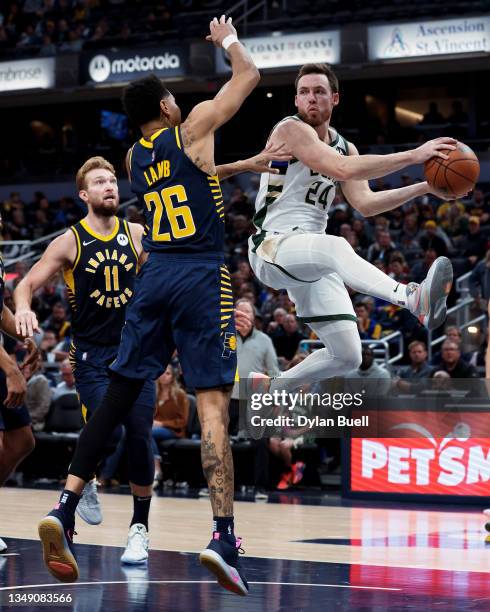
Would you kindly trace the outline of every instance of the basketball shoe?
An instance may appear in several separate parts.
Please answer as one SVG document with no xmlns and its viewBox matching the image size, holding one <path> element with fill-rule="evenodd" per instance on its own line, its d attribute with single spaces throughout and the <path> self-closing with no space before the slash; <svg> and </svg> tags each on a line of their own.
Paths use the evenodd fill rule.
<svg viewBox="0 0 490 612">
<path fill-rule="evenodd" d="M 91 525 L 99 525 L 102 521 L 102 514 L 100 502 L 97 492 L 97 483 L 95 478 L 86 484 L 76 510 L 77 514 L 87 523 Z"/>
<path fill-rule="evenodd" d="M 38 525 L 38 532 L 43 548 L 43 556 L 45 565 L 51 574 L 60 581 L 65 582 L 74 582 L 78 579 L 79 573 L 78 565 L 74 554 L 73 547 L 74 523 L 70 525 L 65 524 L 66 520 L 62 512 L 53 509 L 49 514 L 40 521 Z"/>
<path fill-rule="evenodd" d="M 241 548 L 241 539 L 233 536 L 226 536 L 214 531 L 212 539 L 206 548 L 201 552 L 199 557 L 200 563 L 216 576 L 219 584 L 224 588 L 236 594 L 243 596 L 248 595 L 248 585 L 239 562 L 239 552 L 244 552 Z"/>
</svg>

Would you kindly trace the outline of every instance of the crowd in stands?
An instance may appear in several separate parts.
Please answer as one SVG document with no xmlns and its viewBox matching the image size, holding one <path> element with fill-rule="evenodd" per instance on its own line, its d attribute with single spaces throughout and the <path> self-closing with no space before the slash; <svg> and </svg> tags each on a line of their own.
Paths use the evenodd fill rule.
<svg viewBox="0 0 490 612">
<path fill-rule="evenodd" d="M 464 200 L 446 202 L 430 197 L 421 197 L 392 212 L 369 219 L 363 218 L 349 206 L 339 190 L 330 211 L 328 232 L 344 237 L 359 254 L 400 282 L 421 281 L 437 255 L 447 255 L 452 259 L 456 277 L 471 270 L 470 287 L 478 313 L 486 312 L 490 288 L 490 264 L 488 245 L 490 234 L 490 198 L 482 184 Z M 314 345 L 304 341 L 316 340 L 311 331 L 297 321 L 293 305 L 286 292 L 268 289 L 256 280 L 247 259 L 247 240 L 253 229 L 253 204 L 258 186 L 258 177 L 252 176 L 246 188 L 237 181 L 224 184 L 227 223 L 226 244 L 226 262 L 230 270 L 234 294 L 239 306 L 249 312 L 254 322 L 252 329 L 239 329 L 238 352 L 244 369 L 260 369 L 272 375 L 287 369 L 302 361 Z M 364 347 L 362 363 L 358 371 L 349 373 L 349 377 L 377 381 L 385 378 L 388 389 L 393 384 L 403 391 L 413 378 L 471 378 L 480 376 L 484 362 L 484 342 L 467 352 L 460 329 L 450 325 L 443 331 L 446 337 L 429 358 L 426 331 L 408 311 L 369 296 L 358 294 L 350 290 Z M 50 405 L 61 395 L 75 393 L 73 377 L 68 359 L 70 340 L 70 316 L 63 279 L 59 275 L 34 296 L 33 305 L 43 329 L 41 344 L 43 370 L 29 377 L 28 403 L 35 430 L 42 430 Z M 41 193 L 36 193 L 32 202 L 25 202 L 14 192 L 3 204 L 3 240 L 30 240 L 72 224 L 85 214 L 77 202 L 65 197 L 57 207 Z M 189 415 L 188 393 L 194 392 L 187 387 L 177 357 L 158 383 L 158 404 L 155 419 L 155 440 L 158 445 L 164 440 L 191 435 L 186 425 Z M 272 441 L 268 447 L 286 466 L 278 484 L 284 489 L 300 483 L 304 468 L 301 461 L 292 459 L 293 441 L 286 435 L 283 441 Z M 375 342 L 398 331 L 404 335 L 405 356 L 391 368 L 376 362 L 372 348 Z M 28 270 L 29 262 L 20 261 L 7 268 L 5 302 L 13 309 L 12 292 Z M 135 205 L 124 210 L 130 221 L 141 222 L 141 213 Z M 6 337 L 9 350 L 22 360 L 23 346 Z M 3 256 L 6 261 L 16 256 L 15 246 L 3 245 Z M 375 181 L 374 189 L 388 188 L 384 181 Z M 162 470 L 156 451 L 156 474 Z M 401 182 L 408 185 L 413 179 L 403 175 Z M 453 292 L 450 299 L 453 304 L 457 297 Z"/>
</svg>

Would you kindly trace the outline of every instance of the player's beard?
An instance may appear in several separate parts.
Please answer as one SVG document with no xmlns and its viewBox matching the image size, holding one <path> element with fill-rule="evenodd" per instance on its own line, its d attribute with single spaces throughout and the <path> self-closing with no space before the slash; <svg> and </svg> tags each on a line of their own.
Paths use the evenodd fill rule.
<svg viewBox="0 0 490 612">
<path fill-rule="evenodd" d="M 320 111 L 316 111 L 315 117 L 310 116 L 307 112 L 302 111 L 298 111 L 299 117 L 306 123 L 315 128 L 320 126 L 331 119 L 331 111 L 324 111 L 322 114 Z"/>
<path fill-rule="evenodd" d="M 98 201 L 91 203 L 91 207 L 94 214 L 104 217 L 109 217 L 113 216 L 117 213 L 119 204 L 119 200 L 118 196 L 115 196 L 114 201 L 109 201 L 102 199 Z"/>
</svg>

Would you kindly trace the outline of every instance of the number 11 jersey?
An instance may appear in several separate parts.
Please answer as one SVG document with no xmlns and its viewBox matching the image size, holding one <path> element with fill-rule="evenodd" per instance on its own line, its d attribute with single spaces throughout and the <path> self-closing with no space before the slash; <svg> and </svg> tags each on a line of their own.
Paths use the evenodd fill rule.
<svg viewBox="0 0 490 612">
<path fill-rule="evenodd" d="M 144 210 L 146 223 L 143 247 L 146 252 L 166 252 L 178 254 L 195 254 L 204 253 L 222 255 L 224 246 L 224 209 L 223 198 L 218 177 L 207 174 L 199 169 L 187 156 L 184 150 L 179 127 L 160 129 L 148 139 L 142 138 L 134 144 L 129 153 L 129 168 L 132 189 Z"/>
</svg>

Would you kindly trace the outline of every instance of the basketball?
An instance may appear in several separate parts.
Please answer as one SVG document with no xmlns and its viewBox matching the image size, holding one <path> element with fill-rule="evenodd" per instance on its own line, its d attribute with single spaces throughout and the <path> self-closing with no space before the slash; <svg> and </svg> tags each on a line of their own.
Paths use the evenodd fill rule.
<svg viewBox="0 0 490 612">
<path fill-rule="evenodd" d="M 458 142 L 455 150 L 450 151 L 447 160 L 437 157 L 433 157 L 424 164 L 424 172 L 427 182 L 432 186 L 450 196 L 460 197 L 473 190 L 478 179 L 480 171 L 480 165 L 477 157 L 470 147 L 463 143 Z"/>
</svg>

